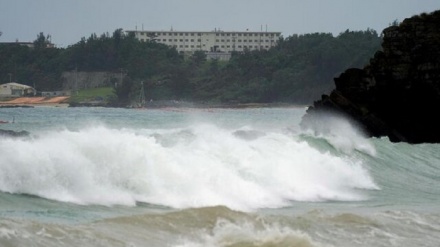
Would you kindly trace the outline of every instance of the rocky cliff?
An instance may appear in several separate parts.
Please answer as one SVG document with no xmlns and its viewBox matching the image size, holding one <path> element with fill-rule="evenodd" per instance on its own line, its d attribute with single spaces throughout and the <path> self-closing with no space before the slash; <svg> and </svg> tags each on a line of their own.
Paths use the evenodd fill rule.
<svg viewBox="0 0 440 247">
<path fill-rule="evenodd" d="M 388 136 L 391 141 L 396 142 L 402 141 L 412 143 L 440 143 L 440 10 L 429 14 L 424 14 L 406 19 L 398 26 L 387 27 L 383 32 L 383 38 L 382 51 L 378 51 L 365 68 L 361 69 L 348 69 L 338 77 L 334 79 L 336 87 L 329 96 L 323 95 L 321 100 L 317 101 L 308 110 L 302 121 L 301 126 L 307 129 L 324 112 L 330 111 L 344 114 L 359 123 L 367 135 L 376 137 Z"/>
</svg>

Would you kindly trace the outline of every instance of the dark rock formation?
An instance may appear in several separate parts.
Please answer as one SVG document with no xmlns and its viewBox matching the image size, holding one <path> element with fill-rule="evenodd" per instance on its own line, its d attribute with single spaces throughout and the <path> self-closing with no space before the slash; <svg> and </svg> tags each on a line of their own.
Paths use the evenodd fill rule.
<svg viewBox="0 0 440 247">
<path fill-rule="evenodd" d="M 0 137 L 26 137 L 30 135 L 30 133 L 26 131 L 18 131 L 8 130 L 4 130 L 0 129 Z"/>
<path fill-rule="evenodd" d="M 429 14 L 424 14 L 406 19 L 398 26 L 387 27 L 383 32 L 383 51 L 378 51 L 367 66 L 363 69 L 349 69 L 334 79 L 336 87 L 329 96 L 325 95 L 311 107 L 308 110 L 302 121 L 301 126 L 305 128 L 323 112 L 332 111 L 346 114 L 359 123 L 368 135 L 377 137 L 388 136 L 391 141 L 396 142 L 402 141 L 412 143 L 440 143 L 440 10 Z"/>
</svg>

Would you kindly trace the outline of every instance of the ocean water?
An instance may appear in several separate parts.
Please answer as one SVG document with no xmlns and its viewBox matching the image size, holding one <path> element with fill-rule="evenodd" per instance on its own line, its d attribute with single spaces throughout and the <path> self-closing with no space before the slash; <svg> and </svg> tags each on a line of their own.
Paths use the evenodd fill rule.
<svg viewBox="0 0 440 247">
<path fill-rule="evenodd" d="M 330 116 L 322 120 L 321 124 L 308 131 L 300 130 L 299 123 L 306 110 L 302 107 L 238 109 L 135 109 L 38 107 L 28 108 L 0 109 L 0 120 L 16 122 L 0 125 L 1 129 L 28 130 L 32 136 L 21 138 L 0 137 L 0 246 L 232 246 L 440 246 L 440 144 L 411 145 L 403 143 L 391 143 L 387 138 L 368 139 L 346 120 Z"/>
</svg>

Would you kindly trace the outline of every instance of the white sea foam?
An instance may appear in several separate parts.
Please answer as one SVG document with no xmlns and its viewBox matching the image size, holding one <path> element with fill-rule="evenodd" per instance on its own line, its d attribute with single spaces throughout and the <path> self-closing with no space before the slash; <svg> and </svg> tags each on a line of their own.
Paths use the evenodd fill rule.
<svg viewBox="0 0 440 247">
<path fill-rule="evenodd" d="M 328 113 L 322 113 L 318 116 L 315 116 L 314 122 L 309 122 L 307 127 L 312 131 L 315 136 L 326 139 L 332 146 L 341 152 L 349 154 L 356 150 L 363 152 L 372 156 L 376 156 L 376 151 L 374 147 L 365 136 L 362 132 L 356 125 L 354 122 L 348 120 L 341 116 Z"/>
<path fill-rule="evenodd" d="M 175 246 L 184 247 L 197 247 L 201 246 L 205 247 L 232 246 L 285 246 L 300 247 L 323 246 L 313 242 L 311 238 L 307 234 L 284 227 L 276 225 L 264 224 L 257 226 L 253 223 L 248 222 L 236 223 L 220 219 L 210 234 L 206 231 L 202 231 L 200 232 L 197 240 L 193 239 L 189 239 L 182 241 L 183 243 Z"/>
<path fill-rule="evenodd" d="M 133 205 L 139 201 L 181 208 L 221 205 L 240 210 L 250 210 L 261 208 L 286 206 L 292 201 L 353 200 L 365 200 L 365 195 L 357 189 L 373 189 L 377 188 L 367 171 L 359 162 L 317 151 L 306 143 L 279 132 L 268 132 L 251 139 L 242 138 L 230 130 L 223 129 L 213 125 L 195 125 L 186 129 L 152 130 L 111 129 L 103 126 L 82 129 L 78 131 L 63 130 L 44 133 L 33 139 L 0 139 L 0 190 L 6 192 L 31 194 L 55 200 L 71 202 L 80 204 L 125 205 Z"/>
</svg>

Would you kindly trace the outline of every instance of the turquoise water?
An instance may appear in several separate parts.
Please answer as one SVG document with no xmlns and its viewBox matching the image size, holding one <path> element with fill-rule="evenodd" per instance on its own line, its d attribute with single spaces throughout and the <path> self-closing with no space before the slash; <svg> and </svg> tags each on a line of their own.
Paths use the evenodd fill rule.
<svg viewBox="0 0 440 247">
<path fill-rule="evenodd" d="M 0 109 L 0 119 L 15 122 L 1 125 L 2 129 L 31 131 L 31 136 L 23 138 L 0 137 L 0 246 L 438 246 L 440 242 L 440 144 L 411 145 L 403 143 L 392 143 L 385 139 L 366 139 L 356 128 L 344 120 L 333 117 L 322 119 L 322 125 L 306 131 L 299 129 L 299 123 L 305 111 L 303 107 L 240 109 L 132 109 L 38 107 L 28 108 Z"/>
</svg>

